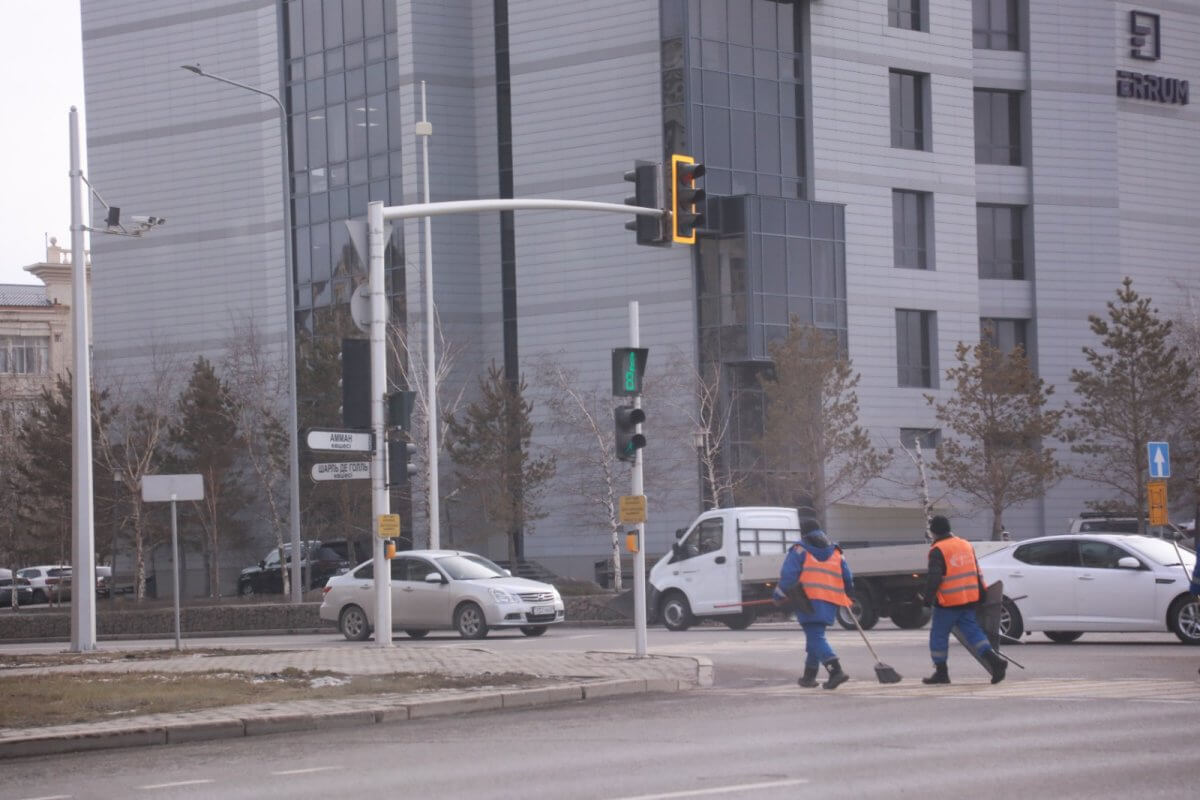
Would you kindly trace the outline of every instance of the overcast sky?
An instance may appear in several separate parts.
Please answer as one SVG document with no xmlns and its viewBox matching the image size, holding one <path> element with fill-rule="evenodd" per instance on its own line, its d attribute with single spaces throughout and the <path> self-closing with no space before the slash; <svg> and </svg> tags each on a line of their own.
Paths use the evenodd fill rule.
<svg viewBox="0 0 1200 800">
<path fill-rule="evenodd" d="M 44 260 L 47 236 L 57 236 L 60 245 L 70 248 L 69 111 L 72 104 L 80 110 L 81 137 L 86 137 L 82 65 L 79 0 L 0 0 L 0 107 L 5 121 L 0 126 L 0 151 L 5 154 L 5 166 L 0 187 L 0 283 L 40 283 L 21 267 Z M 86 149 L 81 145 L 81 153 L 86 168 Z"/>
</svg>

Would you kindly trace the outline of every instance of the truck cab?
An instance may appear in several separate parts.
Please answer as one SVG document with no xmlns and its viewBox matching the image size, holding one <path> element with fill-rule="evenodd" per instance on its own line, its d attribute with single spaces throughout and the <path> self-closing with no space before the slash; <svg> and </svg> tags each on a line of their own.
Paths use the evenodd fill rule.
<svg viewBox="0 0 1200 800">
<path fill-rule="evenodd" d="M 776 507 L 740 507 L 716 509 L 703 513 L 687 528 L 678 531 L 670 552 L 654 564 L 649 574 L 648 606 L 669 630 L 684 630 L 703 618 L 716 618 L 735 629 L 747 628 L 754 620 L 754 607 L 743 607 L 742 602 L 769 598 L 788 548 L 799 539 L 799 521 L 796 509 Z"/>
</svg>

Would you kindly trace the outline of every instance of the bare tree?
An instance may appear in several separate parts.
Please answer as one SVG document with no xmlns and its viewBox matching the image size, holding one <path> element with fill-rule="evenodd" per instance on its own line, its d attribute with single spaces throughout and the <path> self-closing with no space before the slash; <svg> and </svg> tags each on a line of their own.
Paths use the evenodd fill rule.
<svg viewBox="0 0 1200 800">
<path fill-rule="evenodd" d="M 937 449 L 934 471 L 947 486 L 966 495 L 975 505 L 992 513 L 992 540 L 1002 539 L 1002 513 L 1013 505 L 1043 496 L 1047 488 L 1059 480 L 1063 473 L 1047 440 L 1062 438 L 1061 422 L 1065 412 L 1046 408 L 1054 389 L 1035 375 L 1020 345 L 1008 354 L 1001 351 L 986 338 L 972 347 L 959 341 L 955 354 L 957 365 L 946 370 L 946 379 L 956 388 L 953 396 L 941 404 L 928 394 L 925 400 L 935 408 L 937 419 L 956 436 L 944 439 Z"/>
<path fill-rule="evenodd" d="M 234 327 L 225 344 L 222 371 L 229 389 L 230 402 L 227 409 L 242 436 L 246 464 L 257 485 L 259 502 L 254 509 L 256 515 L 263 520 L 272 534 L 282 564 L 286 565 L 285 538 L 289 538 L 289 445 L 285 403 L 288 396 L 290 376 L 287 363 L 269 351 L 260 331 L 251 318 Z M 281 570 L 284 596 L 290 593 L 290 570 L 285 568 Z"/>
<path fill-rule="evenodd" d="M 1173 317 L 1170 343 L 1177 348 L 1178 356 L 1190 369 L 1190 398 L 1178 398 L 1177 416 L 1173 433 L 1170 438 L 1176 448 L 1172 458 L 1176 465 L 1172 470 L 1171 495 L 1189 506 L 1194 524 L 1200 517 L 1200 297 L 1195 286 L 1179 285 L 1178 294 L 1185 299 Z"/>
<path fill-rule="evenodd" d="M 420 492 L 411 494 L 413 518 L 423 515 L 428 521 L 431 507 L 429 471 L 431 461 L 428 445 L 428 429 L 431 419 L 424 343 L 415 339 L 407 329 L 393 324 L 388 339 L 392 351 L 391 357 L 401 384 L 415 395 L 409 429 L 409 438 L 417 450 L 412 462 L 426 477 Z M 449 430 L 448 421 L 460 409 L 466 388 L 462 386 L 447 396 L 444 391 L 462 348 L 448 340 L 435 310 L 434 328 L 436 353 L 434 381 L 438 402 L 438 420 L 437 441 L 440 468 L 442 455 L 447 454 L 446 441 Z M 439 504 L 458 494 L 460 487 L 454 487 L 446 491 L 439 480 Z M 427 524 L 424 544 L 428 547 L 429 531 Z M 413 547 L 419 546 L 414 534 Z"/>
<path fill-rule="evenodd" d="M 860 379 L 832 332 L 793 322 L 786 338 L 770 345 L 774 371 L 759 378 L 766 400 L 763 434 L 758 443 L 775 501 L 797 505 L 810 503 L 818 518 L 824 519 L 827 507 L 862 490 L 885 470 L 893 455 L 874 447 L 865 429 L 858 422 L 858 401 L 855 389 Z"/>
<path fill-rule="evenodd" d="M 145 476 L 159 473 L 168 458 L 166 444 L 170 426 L 175 419 L 173 396 L 180 374 L 180 366 L 176 358 L 156 348 L 150 355 L 151 369 L 135 383 L 122 377 L 109 380 L 109 392 L 116 398 L 119 410 L 117 416 L 107 424 L 98 426 L 99 445 L 97 454 L 113 477 L 113 485 L 121 487 L 124 502 L 122 506 L 130 535 L 134 568 L 133 583 L 135 600 L 139 602 L 145 598 L 146 556 L 156 540 L 141 494 L 141 483 Z"/>
</svg>

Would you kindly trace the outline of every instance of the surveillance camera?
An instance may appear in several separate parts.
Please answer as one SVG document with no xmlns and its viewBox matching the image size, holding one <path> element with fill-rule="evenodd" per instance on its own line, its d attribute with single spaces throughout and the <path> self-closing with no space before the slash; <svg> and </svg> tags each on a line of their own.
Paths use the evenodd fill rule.
<svg viewBox="0 0 1200 800">
<path fill-rule="evenodd" d="M 164 224 L 166 219 L 154 216 L 139 215 L 131 216 L 131 221 L 135 224 L 148 228 Z"/>
</svg>

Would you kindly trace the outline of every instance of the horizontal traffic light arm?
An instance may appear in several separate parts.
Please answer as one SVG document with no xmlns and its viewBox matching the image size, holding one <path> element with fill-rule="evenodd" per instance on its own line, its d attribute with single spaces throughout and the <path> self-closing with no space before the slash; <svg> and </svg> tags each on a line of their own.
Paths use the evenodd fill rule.
<svg viewBox="0 0 1200 800">
<path fill-rule="evenodd" d="M 510 198 L 436 202 L 383 207 L 384 220 L 406 219 L 420 217 L 450 215 L 464 213 L 484 213 L 498 211 L 543 210 L 586 211 L 608 213 L 631 214 L 661 217 L 665 214 L 664 209 L 634 206 L 621 203 L 540 198 Z"/>
</svg>

